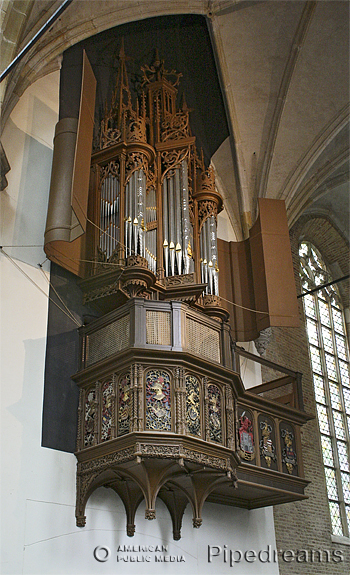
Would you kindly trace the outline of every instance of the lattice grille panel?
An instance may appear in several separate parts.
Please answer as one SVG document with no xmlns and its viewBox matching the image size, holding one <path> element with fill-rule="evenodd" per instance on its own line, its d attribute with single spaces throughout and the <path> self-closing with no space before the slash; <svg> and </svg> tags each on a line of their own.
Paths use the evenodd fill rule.
<svg viewBox="0 0 350 575">
<path fill-rule="evenodd" d="M 196 355 L 199 355 L 208 359 L 211 361 L 220 362 L 220 337 L 218 331 L 206 326 L 201 323 L 190 318 L 187 318 L 186 327 L 187 347 L 190 352 Z"/>
<path fill-rule="evenodd" d="M 130 323 L 129 316 L 127 315 L 87 336 L 87 354 L 86 365 L 88 366 L 92 364 L 124 349 L 129 346 L 130 330 Z"/>
<path fill-rule="evenodd" d="M 146 343 L 154 345 L 171 345 L 171 312 L 166 312 L 154 311 L 148 310 L 146 313 Z"/>
</svg>

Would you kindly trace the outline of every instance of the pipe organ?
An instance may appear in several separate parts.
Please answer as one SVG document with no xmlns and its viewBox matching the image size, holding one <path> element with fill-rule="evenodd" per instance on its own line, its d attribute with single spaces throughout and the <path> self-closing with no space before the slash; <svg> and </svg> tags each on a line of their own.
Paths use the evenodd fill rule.
<svg viewBox="0 0 350 575">
<path fill-rule="evenodd" d="M 92 153 L 90 185 L 88 239 L 90 268 L 88 276 L 80 281 L 85 303 L 97 308 L 101 316 L 81 328 L 81 362 L 79 371 L 73 377 L 80 389 L 77 443 L 77 525 L 84 527 L 86 502 L 94 489 L 103 486 L 113 489 L 122 499 L 126 510 L 128 536 L 134 535 L 136 511 L 142 499 L 146 502 L 145 519 L 155 519 L 157 497 L 165 503 L 172 517 L 174 538 L 179 540 L 182 517 L 187 504 L 192 507 L 194 528 L 200 527 L 202 507 L 206 500 L 251 508 L 304 498 L 306 482 L 302 474 L 299 428 L 309 417 L 300 411 L 245 391 L 232 352 L 228 314 L 220 302 L 217 239 L 217 216 L 222 208 L 222 199 L 216 190 L 213 170 L 204 165 L 203 156 L 197 153 L 189 121 L 189 110 L 184 99 L 177 105 L 177 89 L 181 74 L 167 71 L 157 54 L 153 65 L 142 67 L 143 77 L 138 101 L 133 103 L 126 72 L 124 51 L 122 46 L 115 90 L 100 126 L 99 147 Z M 293 466 L 283 466 L 283 439 L 288 431 L 293 453 Z"/>
<path fill-rule="evenodd" d="M 94 221 L 100 223 L 93 231 L 93 252 L 91 256 L 97 261 L 90 271 L 92 276 L 101 269 L 98 263 L 126 265 L 130 256 L 140 256 L 146 260 L 148 269 L 156 276 L 161 298 L 166 297 L 166 286 L 190 282 L 197 286 L 195 299 L 199 305 L 206 296 L 219 296 L 219 271 L 217 263 L 217 242 L 216 238 L 217 214 L 222 208 L 222 201 L 215 188 L 215 182 L 211 168 L 206 169 L 203 158 L 197 153 L 189 122 L 189 110 L 185 100 L 177 107 L 177 88 L 181 75 L 174 71 L 168 72 L 157 55 L 153 66 L 143 66 L 142 90 L 137 102 L 133 104 L 126 71 L 124 48 L 119 55 L 119 71 L 110 107 L 106 107 L 100 130 L 99 149 L 93 155 L 92 163 L 96 170 L 95 194 L 100 198 L 94 209 Z M 219 314 L 223 313 L 217 300 L 213 299 Z"/>
</svg>

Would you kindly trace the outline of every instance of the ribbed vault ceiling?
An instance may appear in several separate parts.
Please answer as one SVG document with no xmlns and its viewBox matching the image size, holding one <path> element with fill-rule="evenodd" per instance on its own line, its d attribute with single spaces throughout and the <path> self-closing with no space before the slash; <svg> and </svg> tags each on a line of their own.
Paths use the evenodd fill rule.
<svg viewBox="0 0 350 575">
<path fill-rule="evenodd" d="M 289 222 L 291 226 L 305 210 L 309 213 L 327 213 L 345 236 L 349 237 L 349 171 L 348 167 L 349 151 L 349 2 L 334 0 L 311 1 L 245 0 L 182 0 L 172 1 L 162 0 L 74 1 L 23 59 L 7 79 L 3 107 L 4 121 L 23 92 L 34 81 L 59 67 L 60 55 L 70 46 L 90 36 L 118 25 L 151 17 L 175 14 L 200 14 L 206 16 L 222 88 L 230 134 L 215 153 L 212 160 L 218 176 L 218 186 L 225 199 L 225 205 L 237 238 L 241 239 L 256 216 L 258 197 L 277 198 L 286 200 Z M 3 41 L 7 47 L 7 54 L 15 55 L 31 38 L 62 2 L 37 0 L 33 2 L 8 2 L 3 14 Z M 9 45 L 9 36 L 16 23 L 16 34 Z"/>
</svg>

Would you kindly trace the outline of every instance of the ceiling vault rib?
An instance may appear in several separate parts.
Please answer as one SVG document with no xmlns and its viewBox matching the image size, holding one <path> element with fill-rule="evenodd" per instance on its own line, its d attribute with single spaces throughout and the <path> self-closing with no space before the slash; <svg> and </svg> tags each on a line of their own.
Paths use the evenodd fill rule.
<svg viewBox="0 0 350 575">
<path fill-rule="evenodd" d="M 65 0 L 62 4 L 55 12 L 45 23 L 41 28 L 17 55 L 7 67 L 0 75 L 0 82 L 14 69 L 17 64 L 23 57 L 36 43 L 46 31 L 50 28 L 72 1 L 73 0 Z"/>
<path fill-rule="evenodd" d="M 313 197 L 313 193 L 319 188 L 322 193 L 326 192 L 322 187 L 331 174 L 333 173 L 347 161 L 349 157 L 349 150 L 347 145 L 346 147 L 332 157 L 306 182 L 304 186 L 299 189 L 298 194 L 294 195 L 293 200 L 287 208 L 288 221 L 290 226 L 294 224 L 298 218 L 307 207 L 311 200 L 315 201 L 315 197 Z M 348 180 L 348 174 L 345 172 L 343 176 L 339 176 L 336 181 L 337 184 L 345 182 Z"/>
<path fill-rule="evenodd" d="M 257 0 L 246 0 L 242 1 L 243 0 L 236 2 L 232 5 L 227 7 L 216 10 L 215 12 L 217 16 L 222 16 L 238 11 L 242 9 L 246 9 L 257 4 Z M 259 0 L 259 4 L 262 4 L 268 2 L 268 0 Z M 215 7 L 215 3 L 213 3 L 213 8 Z"/>
<path fill-rule="evenodd" d="M 220 26 L 215 15 L 208 19 L 208 28 L 212 44 L 213 52 L 217 67 L 219 81 L 221 88 L 230 136 L 230 144 L 233 164 L 235 168 L 237 197 L 239 206 L 239 219 L 241 226 L 243 239 L 248 237 L 249 226 L 247 221 L 247 216 L 251 214 L 251 208 L 244 159 L 237 115 L 235 107 L 224 49 L 220 31 Z"/>
<path fill-rule="evenodd" d="M 292 43 L 292 46 L 283 75 L 272 119 L 261 169 L 260 175 L 257 179 L 258 186 L 257 197 L 265 197 L 267 192 L 267 185 L 276 141 L 280 123 L 289 88 L 302 46 L 303 46 L 310 24 L 316 8 L 317 0 L 308 0 L 305 5 Z"/>
<path fill-rule="evenodd" d="M 298 166 L 292 170 L 287 178 L 286 182 L 280 190 L 276 199 L 285 199 L 287 204 L 293 201 L 293 198 L 306 174 L 321 154 L 340 132 L 344 128 L 348 125 L 350 117 L 350 106 L 348 102 L 331 120 L 325 127 L 323 127 L 309 148 L 300 160 Z"/>
</svg>

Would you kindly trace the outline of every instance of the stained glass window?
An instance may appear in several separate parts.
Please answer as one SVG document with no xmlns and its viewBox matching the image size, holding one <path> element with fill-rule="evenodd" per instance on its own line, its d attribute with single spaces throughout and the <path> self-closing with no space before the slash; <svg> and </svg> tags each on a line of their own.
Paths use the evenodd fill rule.
<svg viewBox="0 0 350 575">
<path fill-rule="evenodd" d="M 349 356 L 343 312 L 337 288 L 334 284 L 303 296 L 303 300 L 313 378 L 325 473 L 333 534 L 349 537 L 350 529 L 350 399 Z M 303 292 L 307 292 L 332 280 L 321 255 L 310 242 L 302 242 L 299 250 L 301 283 Z"/>
</svg>

